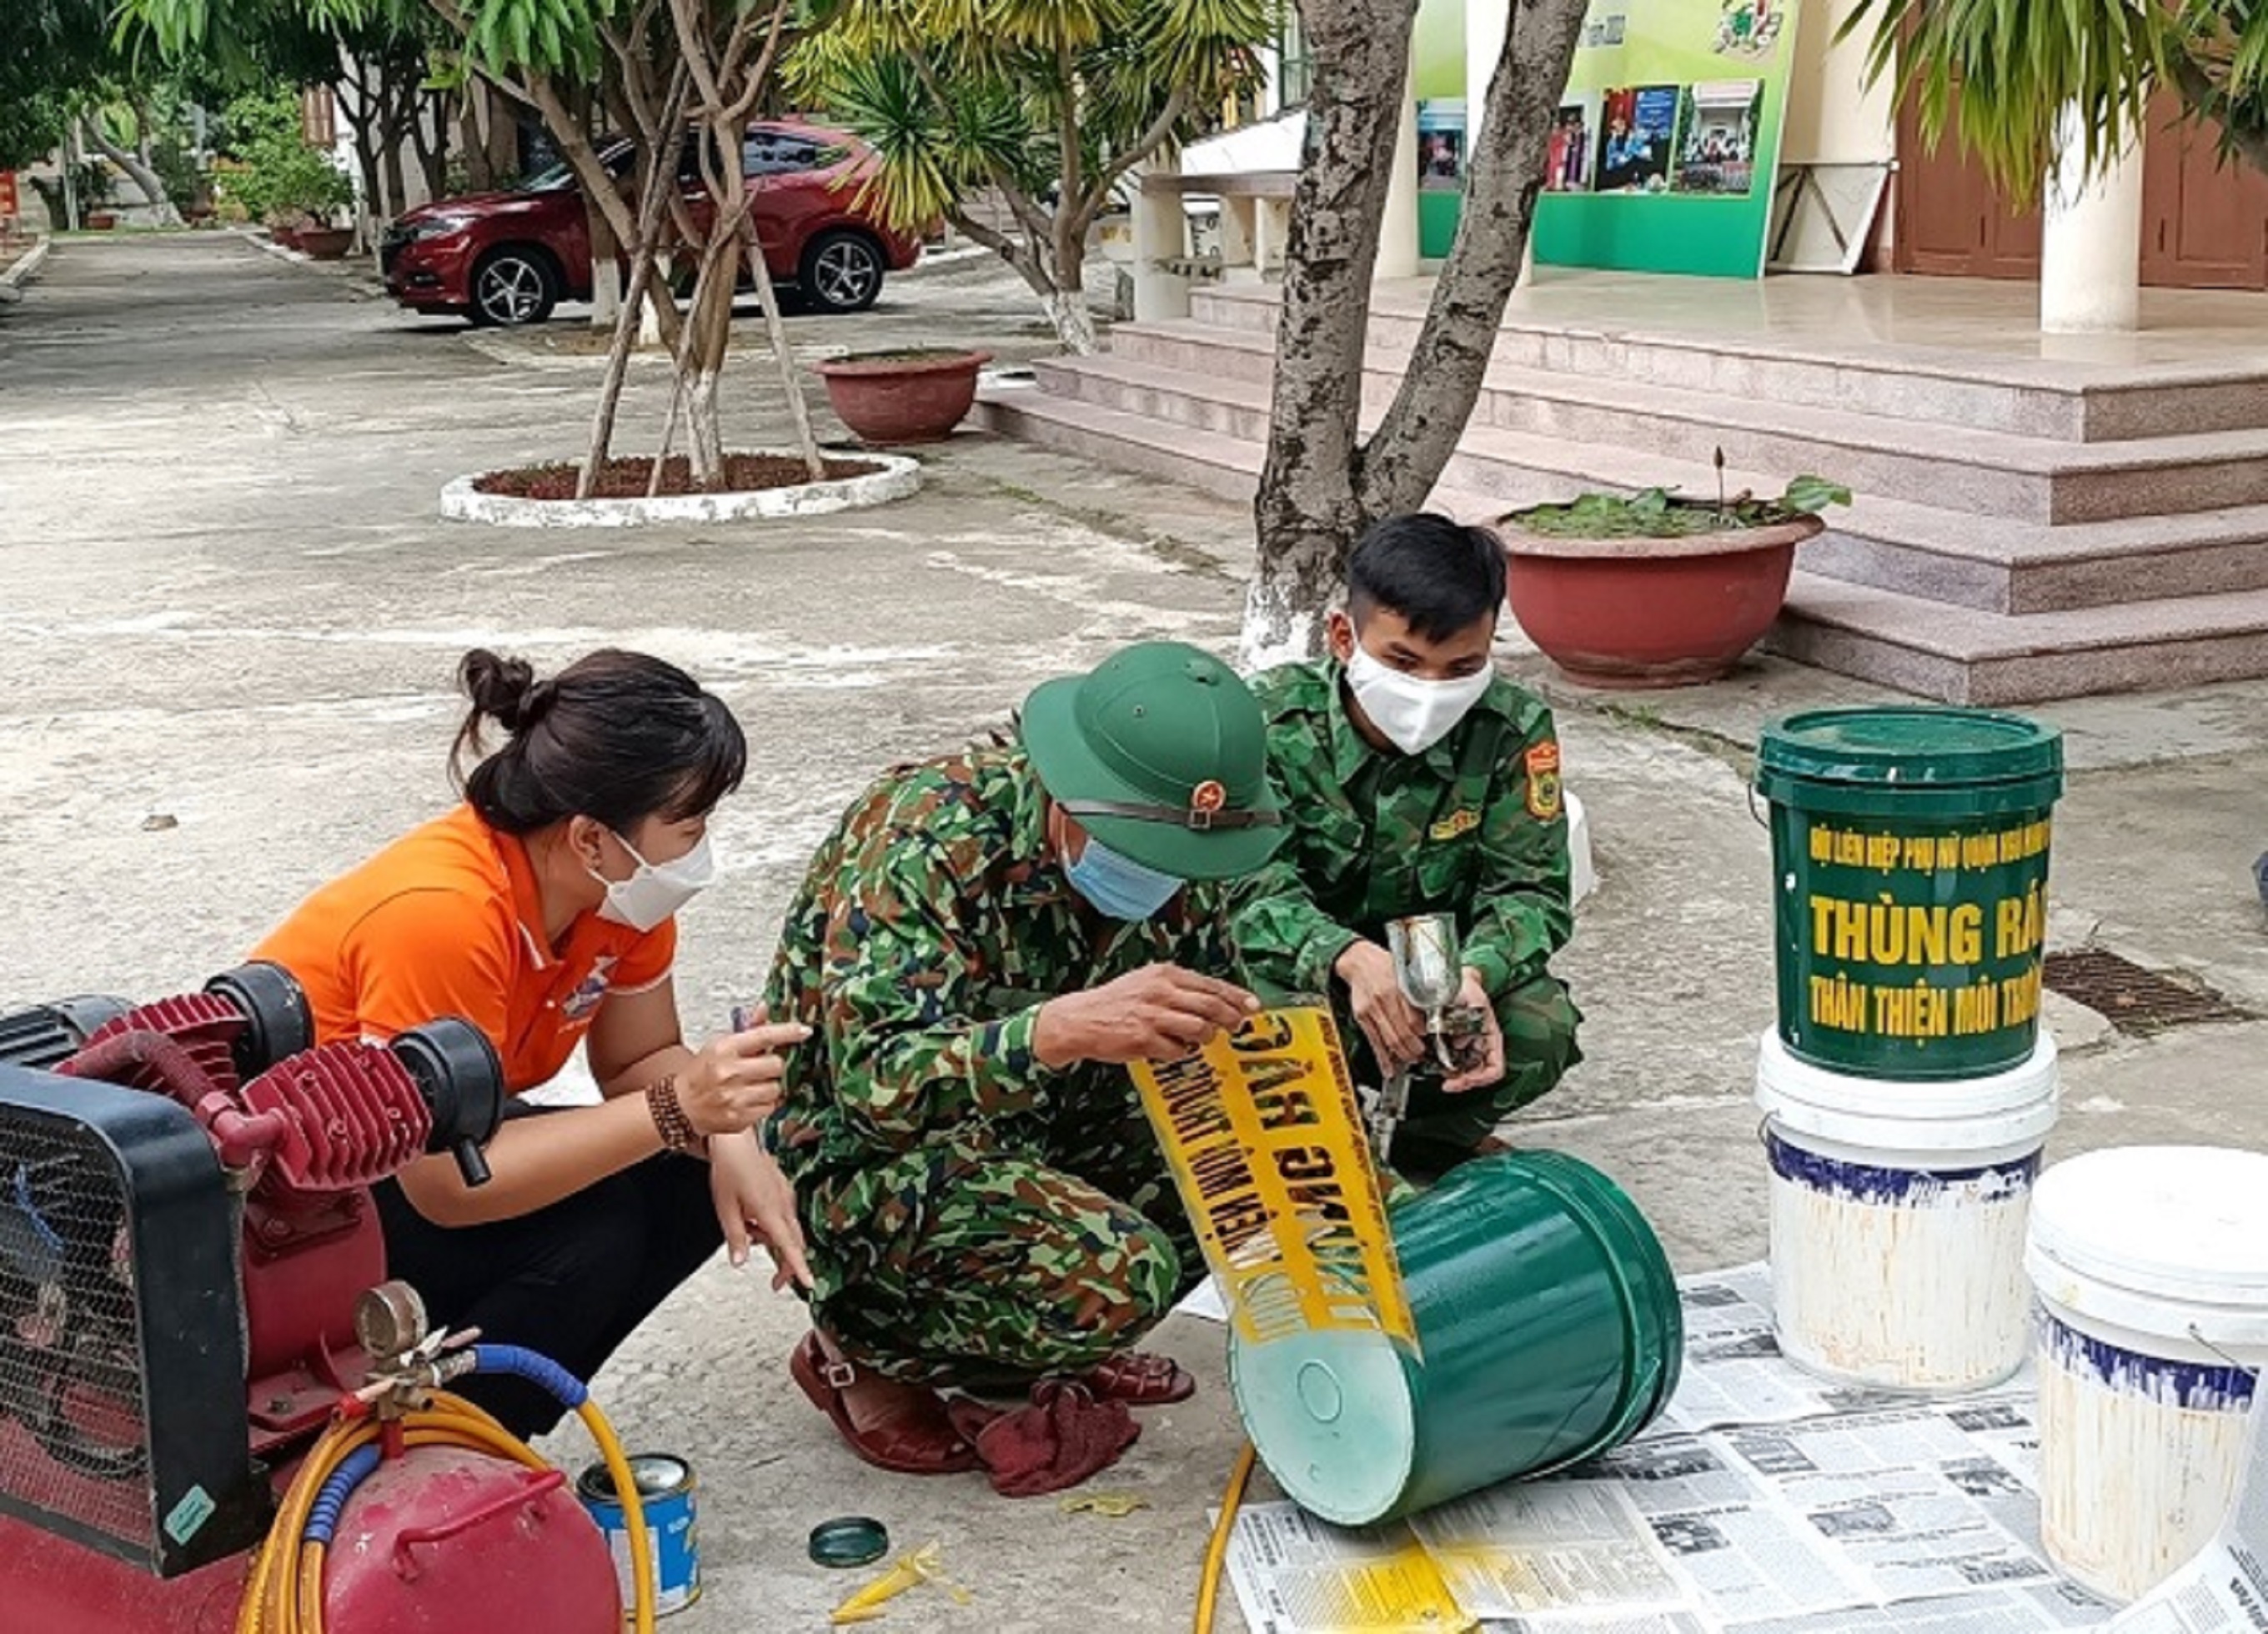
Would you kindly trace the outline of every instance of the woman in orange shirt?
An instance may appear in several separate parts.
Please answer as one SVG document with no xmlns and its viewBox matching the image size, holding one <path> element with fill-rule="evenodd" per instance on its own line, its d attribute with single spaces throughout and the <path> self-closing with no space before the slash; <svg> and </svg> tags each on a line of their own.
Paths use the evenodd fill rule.
<svg viewBox="0 0 2268 1634">
<path fill-rule="evenodd" d="M 319 1041 L 386 1038 L 442 1015 L 459 1015 L 482 1028 L 497 1049 L 512 1096 L 552 1079 L 581 1042 L 603 1099 L 596 1105 L 550 1108 L 513 1104 L 488 1152 L 492 1180 L 468 1189 L 447 1157 L 422 1159 L 378 1191 L 390 1271 L 417 1287 L 436 1321 L 541 1351 L 585 1380 L 723 1241 L 737 1266 L 760 1240 L 777 1262 L 776 1284 L 810 1282 L 790 1187 L 758 1141 L 755 1126 L 778 1100 L 782 1050 L 807 1035 L 803 1027 L 755 1024 L 692 1049 L 684 1042 L 672 984 L 676 912 L 712 878 L 706 821 L 746 769 L 745 738 L 727 707 L 675 666 L 641 654 L 601 650 L 539 681 L 527 664 L 475 650 L 459 666 L 472 706 L 455 746 L 466 801 L 312 894 L 254 953 L 290 970 L 307 993 Z M 563 1410 L 525 1381 L 481 1379 L 468 1391 L 524 1437 L 550 1428 Z M 483 757 L 482 722 L 493 719 L 508 735 Z"/>
</svg>

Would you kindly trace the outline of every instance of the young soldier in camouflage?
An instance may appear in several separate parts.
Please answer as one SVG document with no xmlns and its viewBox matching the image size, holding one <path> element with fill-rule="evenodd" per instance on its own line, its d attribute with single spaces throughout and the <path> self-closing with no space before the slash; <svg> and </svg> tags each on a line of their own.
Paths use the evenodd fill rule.
<svg viewBox="0 0 2268 1634">
<path fill-rule="evenodd" d="M 1079 1373 L 1097 1392 L 1136 1402 L 1179 1400 L 1194 1386 L 1169 1360 L 1129 1350 L 1202 1268 L 1189 1226 L 1124 1063 L 1178 1058 L 1258 1007 L 1249 992 L 1206 973 L 1233 970 L 1219 885 L 1263 864 L 1284 832 L 1267 789 L 1265 724 L 1246 685 L 1215 659 L 1180 644 L 1153 642 L 1123 651 L 1090 674 L 1043 684 L 1026 703 L 1020 743 L 896 769 L 853 806 L 816 857 L 788 917 L 768 997 L 773 1016 L 814 1028 L 811 1041 L 787 1052 L 786 1091 L 768 1137 L 797 1194 L 810 1240 L 814 1331 L 791 1358 L 792 1373 L 860 1456 L 884 1468 L 925 1473 L 971 1467 L 932 1387 Z"/>
<path fill-rule="evenodd" d="M 1386 922 L 1406 914 L 1451 912 L 1462 935 L 1465 1004 L 1486 1013 L 1484 1063 L 1445 1082 L 1420 1068 L 1393 1153 L 1396 1167 L 1418 1176 L 1434 1174 L 1489 1146 L 1498 1120 L 1548 1091 L 1576 1060 L 1579 1013 L 1545 963 L 1571 932 L 1568 857 L 1553 720 L 1541 701 L 1494 674 L 1490 654 L 1506 585 L 1501 547 L 1487 533 L 1430 514 L 1381 519 L 1351 553 L 1347 607 L 1329 615 L 1329 659 L 1278 667 L 1253 683 L 1269 718 L 1273 783 L 1293 831 L 1272 864 L 1236 887 L 1235 938 L 1250 977 L 1266 988 L 1334 996 L 1361 1032 L 1355 1071 L 1369 1081 L 1426 1057 L 1425 1020 L 1401 994 L 1386 946 Z"/>
</svg>

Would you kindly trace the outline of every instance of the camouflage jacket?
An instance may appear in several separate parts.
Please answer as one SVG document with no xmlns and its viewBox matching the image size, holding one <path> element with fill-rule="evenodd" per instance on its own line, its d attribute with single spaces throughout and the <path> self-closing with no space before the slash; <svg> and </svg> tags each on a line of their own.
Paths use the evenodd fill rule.
<svg viewBox="0 0 2268 1634">
<path fill-rule="evenodd" d="M 1074 893 L 1045 844 L 1046 797 L 1020 747 L 982 749 L 893 771 L 854 804 L 818 852 L 787 917 L 767 995 L 774 1018 L 811 1025 L 815 1036 L 789 1054 L 786 1091 L 767 1137 L 791 1178 L 850 1175 L 885 1158 L 973 1133 L 980 1121 L 1036 1132 L 1058 1124 L 1069 1101 L 1084 1095 L 1131 1096 L 1130 1078 L 1117 1066 L 1047 1070 L 1034 1058 L 1034 1032 L 1040 1003 L 1162 961 L 1224 975 L 1232 969 L 1222 901 L 1216 887 L 1193 887 L 1170 916 L 1124 925 L 1096 916 Z"/>
<path fill-rule="evenodd" d="M 1357 732 L 1346 711 L 1339 664 L 1329 661 L 1279 666 L 1252 683 L 1269 718 L 1271 776 L 1293 830 L 1269 866 L 1234 887 L 1233 928 L 1239 954 L 1253 979 L 1281 990 L 1328 993 L 1335 961 L 1357 938 L 1384 943 L 1387 919 L 1416 912 L 1454 912 L 1463 938 L 1463 961 L 1477 970 L 1493 997 L 1537 974 L 1570 934 L 1569 865 L 1557 743 L 1550 710 L 1527 691 L 1499 679 L 1444 739 L 1420 756 L 1373 748 Z"/>
</svg>

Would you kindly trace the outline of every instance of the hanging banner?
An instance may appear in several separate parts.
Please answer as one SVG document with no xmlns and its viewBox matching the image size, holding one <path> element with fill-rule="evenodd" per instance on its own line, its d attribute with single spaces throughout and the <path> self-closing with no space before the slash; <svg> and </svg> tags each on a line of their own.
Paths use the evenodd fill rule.
<svg viewBox="0 0 2268 1634">
<path fill-rule="evenodd" d="M 1547 151 L 1545 182 L 1534 231 L 1534 259 L 1543 264 L 1754 278 L 1762 275 L 1798 18 L 1795 0 L 1593 0 Z"/>
<path fill-rule="evenodd" d="M 1328 1010 L 1304 1006 L 1265 1012 L 1181 1062 L 1130 1067 L 1233 1321 L 1247 1341 L 1257 1344 L 1300 1332 L 1380 1331 L 1415 1349 L 1414 1327 L 1398 1270 L 1369 1145 L 1361 1129 L 1343 1048 Z"/>
</svg>

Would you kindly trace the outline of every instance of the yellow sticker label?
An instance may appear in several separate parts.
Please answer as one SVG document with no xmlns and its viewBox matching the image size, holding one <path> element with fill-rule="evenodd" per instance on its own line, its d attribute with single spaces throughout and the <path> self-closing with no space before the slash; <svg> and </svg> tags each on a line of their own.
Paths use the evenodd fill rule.
<svg viewBox="0 0 2268 1634">
<path fill-rule="evenodd" d="M 1331 1014 L 1322 1007 L 1302 1006 L 1265 1012 L 1187 1058 L 1168 1064 L 1133 1064 L 1132 1073 L 1233 1321 L 1248 1343 L 1263 1343 L 1304 1331 L 1381 1331 L 1415 1349 L 1414 1327 L 1398 1269 L 1368 1142 L 1362 1131 L 1344 1052 Z"/>
</svg>

